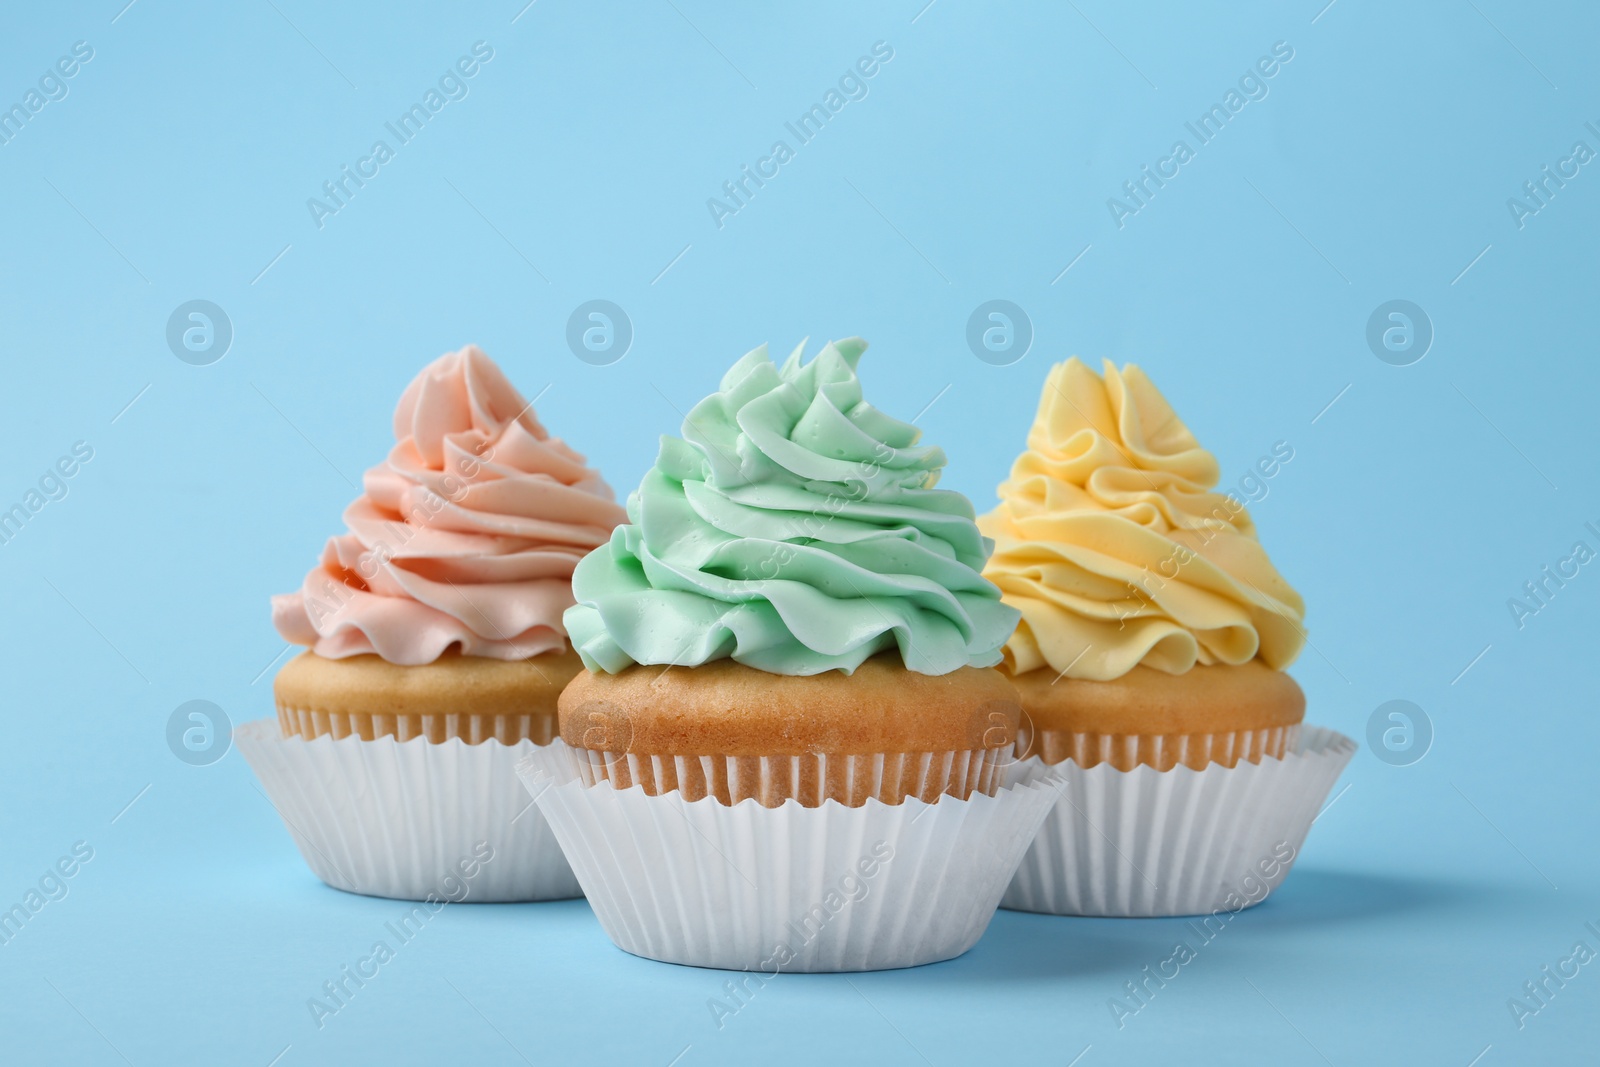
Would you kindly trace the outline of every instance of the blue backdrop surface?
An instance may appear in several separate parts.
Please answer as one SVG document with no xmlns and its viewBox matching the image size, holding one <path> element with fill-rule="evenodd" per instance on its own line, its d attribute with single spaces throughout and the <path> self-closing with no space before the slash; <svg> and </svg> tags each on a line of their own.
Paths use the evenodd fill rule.
<svg viewBox="0 0 1600 1067">
<path fill-rule="evenodd" d="M 5 745 L 0 750 L 0 907 L 41 888 L 42 908 L 0 947 L 0 1042 L 8 1062 L 298 1064 L 607 1061 L 648 1064 L 1022 1061 L 1092 1066 L 1180 1059 L 1235 1063 L 1542 1063 L 1594 1049 L 1600 964 L 1580 965 L 1574 946 L 1600 951 L 1596 692 L 1600 569 L 1575 547 L 1600 550 L 1594 343 L 1600 196 L 1600 11 L 1588 4 L 1295 2 L 1216 5 L 823 3 L 757 10 L 699 1 L 351 5 L 99 0 L 10 6 L 0 16 L 0 315 L 6 327 L 0 413 L 0 510 L 22 504 L 28 521 L 0 542 Z M 1023 439 L 1048 367 L 1072 354 L 1142 364 L 1249 499 L 1267 550 L 1308 601 L 1311 644 L 1294 668 L 1315 720 L 1363 742 L 1284 888 L 1243 915 L 1130 1018 L 1108 1006 L 1181 936 L 1181 921 L 1072 920 L 1002 912 L 967 957 L 910 972 L 778 978 L 720 1026 L 708 1007 L 727 976 L 630 958 L 610 945 L 585 904 L 451 907 L 320 1028 L 306 1001 L 369 946 L 400 905 L 338 893 L 313 880 L 238 753 L 195 767 L 168 748 L 167 720 L 186 700 L 214 701 L 235 724 L 271 714 L 270 673 L 286 649 L 269 624 L 267 595 L 296 588 L 368 467 L 387 451 L 393 402 L 426 360 L 476 341 L 622 493 L 638 482 L 664 432 L 749 348 L 855 335 L 872 341 L 861 372 L 875 404 L 919 424 L 951 457 L 945 481 L 986 509 Z M 631 334 L 625 353 L 570 346 L 568 319 L 590 300 L 613 302 Z M 994 299 L 1014 305 L 997 334 L 969 343 L 973 312 Z M 1294 458 L 1266 482 L 1248 475 L 1280 441 Z"/>
</svg>

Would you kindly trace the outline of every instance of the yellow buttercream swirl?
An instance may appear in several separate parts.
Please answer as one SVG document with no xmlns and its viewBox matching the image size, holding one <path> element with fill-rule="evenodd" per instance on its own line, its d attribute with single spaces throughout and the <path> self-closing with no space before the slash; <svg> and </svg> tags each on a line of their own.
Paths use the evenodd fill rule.
<svg viewBox="0 0 1600 1067">
<path fill-rule="evenodd" d="M 1074 358 L 1051 369 L 1024 451 L 999 489 L 1000 506 L 977 521 L 997 546 L 983 573 L 1002 590 L 1004 602 L 1020 610 L 1023 617 L 1004 654 L 1016 674 L 1047 666 L 1074 679 L 1110 680 L 1141 664 L 1178 675 L 1198 664 L 1242 664 L 1258 657 L 1277 670 L 1293 662 L 1304 641 L 1304 601 L 1276 571 L 1257 539 L 1250 515 L 1236 497 L 1213 491 L 1220 478 L 1216 458 L 1201 446 L 1144 373 L 1131 363 L 1119 371 L 1107 360 L 1102 377 Z"/>
</svg>

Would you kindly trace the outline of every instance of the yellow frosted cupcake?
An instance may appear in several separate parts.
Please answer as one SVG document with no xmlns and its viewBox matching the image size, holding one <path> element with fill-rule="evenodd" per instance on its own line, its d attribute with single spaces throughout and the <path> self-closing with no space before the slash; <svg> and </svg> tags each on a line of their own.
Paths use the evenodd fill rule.
<svg viewBox="0 0 1600 1067">
<path fill-rule="evenodd" d="M 1048 820 L 1006 900 L 1010 907 L 1089 914 L 1173 914 L 1206 910 L 1229 879 L 1262 881 L 1257 861 L 1272 869 L 1271 887 L 1288 871 L 1276 845 L 1297 849 L 1310 821 L 1297 822 L 1306 800 L 1319 801 L 1348 757 L 1348 740 L 1316 730 L 1302 737 L 1305 696 L 1285 671 L 1305 643 L 1303 602 L 1270 562 L 1239 499 L 1216 490 L 1220 469 L 1139 367 L 1106 365 L 1102 376 L 1074 358 L 1051 369 L 1025 449 L 999 490 L 1001 504 L 978 521 L 997 546 L 984 572 L 1023 616 L 1003 655 L 1024 703 L 1024 755 L 1069 769 L 1069 781 L 1092 810 L 1063 806 Z M 1136 820 L 1144 862 L 1104 855 L 1093 830 L 1099 820 Z M 1232 850 L 1243 869 L 1218 874 L 1207 859 Z M 1271 797 L 1240 789 L 1245 781 L 1273 782 Z"/>
</svg>

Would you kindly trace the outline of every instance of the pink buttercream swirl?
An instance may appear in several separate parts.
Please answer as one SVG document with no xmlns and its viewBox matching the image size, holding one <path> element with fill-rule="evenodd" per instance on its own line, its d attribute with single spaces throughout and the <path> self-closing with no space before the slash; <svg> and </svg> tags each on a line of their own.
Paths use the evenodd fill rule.
<svg viewBox="0 0 1600 1067">
<path fill-rule="evenodd" d="M 405 389 L 394 418 L 395 445 L 385 462 L 364 473 L 364 492 L 342 516 L 350 532 L 328 540 L 320 564 L 307 575 L 299 592 L 272 597 L 273 622 L 284 638 L 332 659 L 373 652 L 393 664 L 414 665 L 431 662 L 455 645 L 463 654 L 515 660 L 567 647 L 561 613 L 574 602 L 569 581 L 575 564 L 586 552 L 608 540 L 612 528 L 627 519 L 608 485 L 566 444 L 548 434 L 518 391 L 481 349 L 471 346 L 432 362 Z"/>
</svg>

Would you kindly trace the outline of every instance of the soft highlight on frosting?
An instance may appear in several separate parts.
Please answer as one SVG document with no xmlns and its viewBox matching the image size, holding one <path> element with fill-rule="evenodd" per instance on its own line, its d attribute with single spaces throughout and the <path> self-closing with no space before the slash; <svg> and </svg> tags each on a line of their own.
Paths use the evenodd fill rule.
<svg viewBox="0 0 1600 1067">
<path fill-rule="evenodd" d="M 567 647 L 561 613 L 573 603 L 569 579 L 578 560 L 626 517 L 609 488 L 578 452 L 548 434 L 520 393 L 480 348 L 469 346 L 429 364 L 407 387 L 394 414 L 395 444 L 386 461 L 364 473 L 364 493 L 343 513 L 348 533 L 331 538 L 298 592 L 272 597 L 273 621 L 283 638 L 331 659 L 371 652 L 400 666 L 428 663 L 453 648 L 463 654 L 514 661 Z"/>
<path fill-rule="evenodd" d="M 1292 662 L 1304 643 L 1304 601 L 1275 570 L 1258 541 L 1249 513 L 1236 499 L 1215 491 L 1220 469 L 1141 370 L 1130 364 L 1119 371 L 1107 360 L 1102 377 L 1074 357 L 1050 370 L 1026 445 L 999 491 L 1000 505 L 978 522 L 996 546 L 985 572 L 1023 617 L 1004 654 L 1014 674 L 1044 668 L 1075 678 L 1109 681 L 1141 664 L 1179 675 L 1198 664 L 1242 664 L 1258 657 L 1277 670 Z"/>
<path fill-rule="evenodd" d="M 779 369 L 762 345 L 730 368 L 717 392 L 696 405 L 682 425 L 683 438 L 663 437 L 658 459 L 628 502 L 629 523 L 580 563 L 572 580 L 578 604 L 565 615 L 574 646 L 590 670 L 616 672 L 634 663 L 696 665 L 724 658 L 776 674 L 809 675 L 837 668 L 849 672 L 875 653 L 896 649 L 907 668 L 931 676 L 1000 662 L 1000 648 L 1018 616 L 979 573 L 992 546 L 978 531 L 971 502 L 957 492 L 933 488 L 946 459 L 939 448 L 916 446 L 920 431 L 866 404 L 855 369 L 866 343 L 855 337 L 826 345 L 810 363 L 802 363 L 803 341 Z"/>
</svg>

